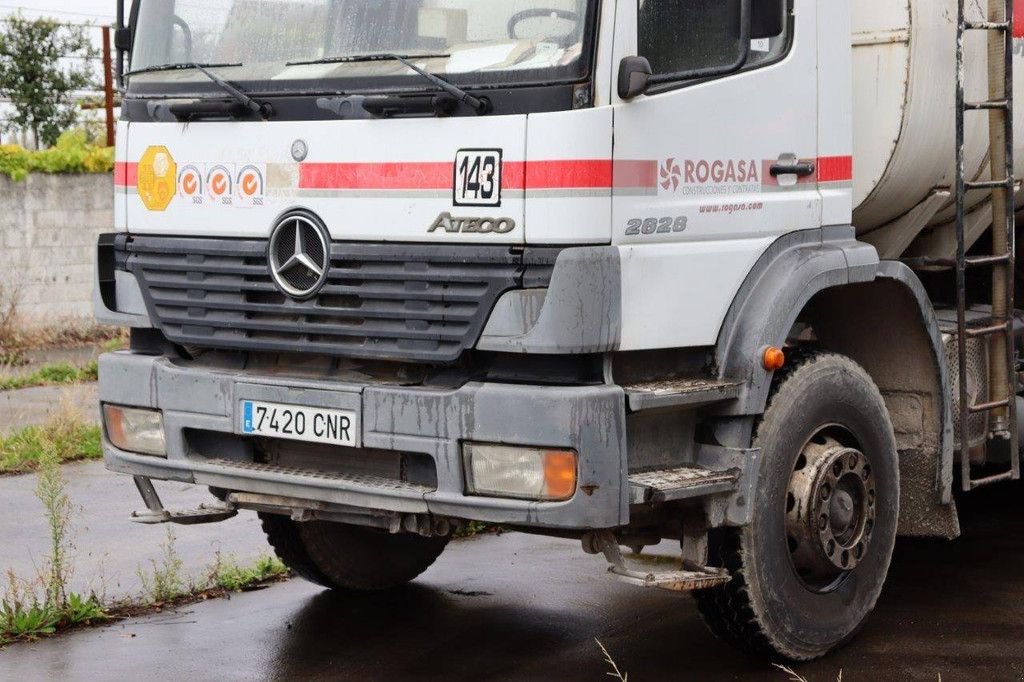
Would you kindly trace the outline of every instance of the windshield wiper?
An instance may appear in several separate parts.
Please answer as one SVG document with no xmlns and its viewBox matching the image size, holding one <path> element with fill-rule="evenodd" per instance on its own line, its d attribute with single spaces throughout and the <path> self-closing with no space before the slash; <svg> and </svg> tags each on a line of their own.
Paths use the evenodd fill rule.
<svg viewBox="0 0 1024 682">
<path fill-rule="evenodd" d="M 233 85 L 221 77 L 208 70 L 212 68 L 239 67 L 242 63 L 211 63 L 183 62 L 150 66 L 130 71 L 123 75 L 128 76 L 144 73 L 178 70 L 197 70 L 207 77 L 238 101 L 248 110 L 264 118 L 269 117 L 272 113 L 271 104 L 258 101 L 239 88 Z"/>
<path fill-rule="evenodd" d="M 475 97 L 457 86 L 435 75 L 420 68 L 409 60 L 414 59 L 422 59 L 446 57 L 451 56 L 446 54 L 403 55 L 388 53 L 369 54 L 327 57 L 311 60 L 287 62 L 287 66 L 322 64 L 382 61 L 397 61 L 413 71 L 472 109 L 478 114 L 482 115 L 491 112 L 491 104 L 488 99 Z"/>
</svg>

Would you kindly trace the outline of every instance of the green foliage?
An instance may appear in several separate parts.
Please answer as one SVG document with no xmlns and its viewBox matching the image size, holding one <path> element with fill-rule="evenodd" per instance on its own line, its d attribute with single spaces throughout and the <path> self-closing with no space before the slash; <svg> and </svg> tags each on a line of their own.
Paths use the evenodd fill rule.
<svg viewBox="0 0 1024 682">
<path fill-rule="evenodd" d="M 233 558 L 222 561 L 218 554 L 218 560 L 211 573 L 211 583 L 215 586 L 230 591 L 238 591 L 250 586 L 272 579 L 283 577 L 289 569 L 276 557 L 271 555 L 264 555 L 260 557 L 251 566 L 241 566 Z"/>
<path fill-rule="evenodd" d="M 65 623 L 72 625 L 105 620 L 109 617 L 105 609 L 94 594 L 84 598 L 76 593 L 69 593 L 63 615 Z"/>
<path fill-rule="evenodd" d="M 34 599 L 28 603 L 6 599 L 0 600 L 0 643 L 17 639 L 33 639 L 44 635 L 53 634 L 61 620 L 61 614 L 59 610 L 47 603 Z"/>
<path fill-rule="evenodd" d="M 91 62 L 98 54 L 84 27 L 68 26 L 49 18 L 28 19 L 16 13 L 8 16 L 0 26 L 0 96 L 10 99 L 15 111 L 10 122 L 6 124 L 7 129 L 26 129 L 32 131 L 37 142 L 50 145 L 78 119 L 79 109 L 73 98 L 74 92 L 95 87 L 95 78 Z"/>
<path fill-rule="evenodd" d="M 143 586 L 143 597 L 147 605 L 157 605 L 169 602 L 192 593 L 192 585 L 187 585 L 183 572 L 183 562 L 177 553 L 175 546 L 175 536 L 172 529 L 168 527 L 166 540 L 161 546 L 161 556 L 159 562 L 151 559 L 151 570 L 148 574 L 139 567 L 137 574 Z"/>
<path fill-rule="evenodd" d="M 60 135 L 53 147 L 39 151 L 29 151 L 18 145 L 0 145 L 0 174 L 5 175 L 16 181 L 24 180 L 30 172 L 55 174 L 66 173 L 104 173 L 112 171 L 114 164 L 114 148 L 89 144 L 85 131 L 70 131 Z"/>
<path fill-rule="evenodd" d="M 0 391 L 18 389 L 37 386 L 78 383 L 96 381 L 98 377 L 98 366 L 96 361 L 92 361 L 83 366 L 79 366 L 68 363 L 56 363 L 44 365 L 32 373 L 4 378 L 0 378 Z"/>
<path fill-rule="evenodd" d="M 478 534 L 486 532 L 490 532 L 496 529 L 495 527 L 480 521 L 468 521 L 464 526 L 457 528 L 453 534 L 453 537 L 458 538 L 462 538 L 471 537 Z"/>
<path fill-rule="evenodd" d="M 94 595 L 84 597 L 76 593 L 68 593 L 66 604 L 62 607 L 55 605 L 49 601 L 10 595 L 0 599 L 0 644 L 20 639 L 29 640 L 53 634 L 61 627 L 92 623 L 107 620 L 110 616 Z"/>
<path fill-rule="evenodd" d="M 0 438 L 0 473 L 21 473 L 31 471 L 39 467 L 40 461 L 49 455 L 62 462 L 83 459 L 97 459 L 102 457 L 100 428 L 69 414 L 60 414 L 44 425 L 27 427 L 8 436 Z"/>
</svg>

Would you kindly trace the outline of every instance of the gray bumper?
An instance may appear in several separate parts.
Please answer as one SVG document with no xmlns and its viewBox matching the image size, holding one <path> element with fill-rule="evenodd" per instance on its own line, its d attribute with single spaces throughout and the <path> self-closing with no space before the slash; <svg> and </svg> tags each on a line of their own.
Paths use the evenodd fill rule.
<svg viewBox="0 0 1024 682">
<path fill-rule="evenodd" d="M 119 352 L 103 355 L 100 360 L 100 399 L 105 402 L 163 410 L 168 449 L 167 459 L 128 453 L 117 449 L 104 439 L 105 465 L 113 471 L 249 492 L 257 492 L 378 510 L 431 514 L 482 521 L 552 528 L 611 528 L 629 522 L 624 395 L 617 386 L 577 387 L 523 386 L 474 382 L 457 389 L 419 388 L 288 379 L 244 373 L 180 367 L 166 358 Z M 236 435 L 239 431 L 238 404 L 244 399 L 358 410 L 360 416 L 362 447 L 422 453 L 433 457 L 437 471 L 437 490 L 423 490 L 413 486 L 372 484 L 364 481 L 206 459 L 188 451 L 185 429 L 198 429 Z M 468 441 L 574 448 L 580 455 L 579 486 L 573 499 L 549 503 L 466 496 L 460 442 Z"/>
</svg>

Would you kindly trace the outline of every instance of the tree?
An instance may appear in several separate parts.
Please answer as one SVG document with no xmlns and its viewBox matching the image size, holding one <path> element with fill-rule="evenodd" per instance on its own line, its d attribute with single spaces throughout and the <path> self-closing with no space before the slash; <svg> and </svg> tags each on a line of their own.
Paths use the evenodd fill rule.
<svg viewBox="0 0 1024 682">
<path fill-rule="evenodd" d="M 16 14 L 0 21 L 0 98 L 8 98 L 16 112 L 4 126 L 5 130 L 23 129 L 32 131 L 36 144 L 52 145 L 61 133 L 77 121 L 79 110 L 74 98 L 74 92 L 95 87 L 96 83 L 91 61 L 99 55 L 84 27 L 62 24 L 52 19 L 43 18 L 30 20 Z"/>
</svg>

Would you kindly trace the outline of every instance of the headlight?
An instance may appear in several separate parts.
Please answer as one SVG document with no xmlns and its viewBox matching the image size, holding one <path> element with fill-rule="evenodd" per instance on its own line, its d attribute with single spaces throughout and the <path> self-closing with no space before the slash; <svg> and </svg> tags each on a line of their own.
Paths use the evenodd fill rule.
<svg viewBox="0 0 1024 682">
<path fill-rule="evenodd" d="M 469 494 L 537 500 L 555 501 L 569 499 L 575 494 L 577 479 L 577 456 L 574 451 L 469 443 L 463 445 L 464 460 L 467 474 L 467 490 Z"/>
<path fill-rule="evenodd" d="M 131 408 L 105 404 L 103 408 L 104 423 L 107 436 L 112 444 L 120 450 L 151 455 L 166 456 L 166 445 L 161 411 L 156 410 Z"/>
</svg>

